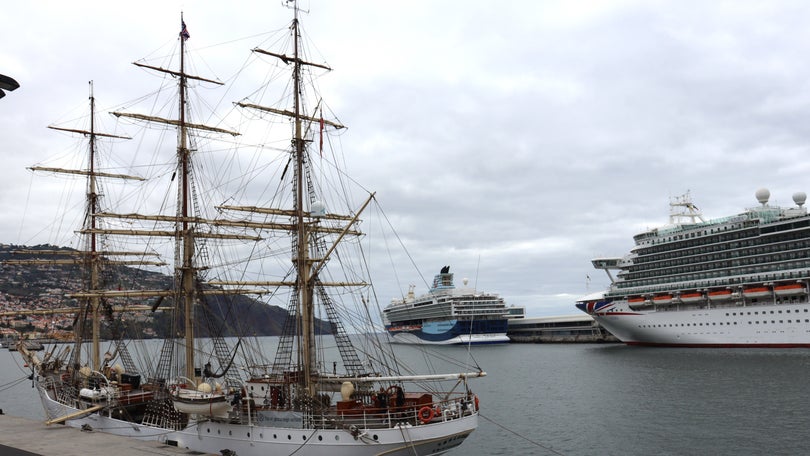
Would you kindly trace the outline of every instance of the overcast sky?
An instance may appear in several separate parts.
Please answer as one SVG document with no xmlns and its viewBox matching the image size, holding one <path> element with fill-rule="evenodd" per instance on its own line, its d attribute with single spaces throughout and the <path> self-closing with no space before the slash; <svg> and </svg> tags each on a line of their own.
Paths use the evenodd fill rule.
<svg viewBox="0 0 810 456">
<path fill-rule="evenodd" d="M 429 278 L 448 264 L 458 277 L 477 278 L 476 288 L 501 294 L 509 304 L 525 306 L 530 316 L 573 314 L 575 298 L 607 286 L 605 273 L 591 269 L 591 257 L 624 255 L 630 250 L 634 233 L 667 223 L 669 198 L 689 191 L 707 219 L 729 216 L 756 204 L 754 193 L 760 186 L 771 189 L 771 203 L 790 205 L 793 192 L 810 190 L 806 174 L 810 168 L 810 3 L 803 1 L 420 1 L 304 1 L 304 31 L 334 70 L 322 88 L 332 108 L 349 128 L 341 140 L 359 181 L 374 191 L 402 235 L 421 272 Z M 0 73 L 14 77 L 22 86 L 0 101 L 3 167 L 0 171 L 0 242 L 31 244 L 59 239 L 36 225 L 58 195 L 38 193 L 39 183 L 25 168 L 65 151 L 66 137 L 44 128 L 86 110 L 87 81 L 94 80 L 101 110 L 148 92 L 150 82 L 131 63 L 176 40 L 181 10 L 197 49 L 237 40 L 244 53 L 223 53 L 205 69 L 221 79 L 229 78 L 256 43 L 247 38 L 287 27 L 291 14 L 277 1 L 148 1 L 125 2 L 79 1 L 14 2 L 4 5 Z M 384 302 L 401 290 L 377 290 Z"/>
</svg>

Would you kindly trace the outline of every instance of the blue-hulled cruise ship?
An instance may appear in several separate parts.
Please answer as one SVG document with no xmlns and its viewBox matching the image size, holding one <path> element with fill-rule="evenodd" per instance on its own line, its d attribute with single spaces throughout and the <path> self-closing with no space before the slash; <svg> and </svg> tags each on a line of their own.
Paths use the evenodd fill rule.
<svg viewBox="0 0 810 456">
<path fill-rule="evenodd" d="M 509 311 L 503 299 L 496 294 L 481 292 L 469 287 L 467 279 L 463 279 L 463 287 L 456 289 L 449 265 L 445 266 L 434 278 L 433 284 L 428 293 L 418 297 L 414 296 L 414 286 L 410 287 L 408 294 L 404 299 L 395 299 L 383 310 L 382 315 L 386 330 L 392 337 L 394 342 L 414 344 L 488 344 L 509 342 L 507 335 L 507 324 Z"/>
</svg>

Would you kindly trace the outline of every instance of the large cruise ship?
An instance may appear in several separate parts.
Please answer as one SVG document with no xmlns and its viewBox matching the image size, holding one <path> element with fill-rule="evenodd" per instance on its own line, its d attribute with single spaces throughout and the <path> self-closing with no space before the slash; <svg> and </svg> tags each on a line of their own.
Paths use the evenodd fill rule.
<svg viewBox="0 0 810 456">
<path fill-rule="evenodd" d="M 414 286 L 410 287 L 407 296 L 403 299 L 395 299 L 383 310 L 382 315 L 386 330 L 391 335 L 394 342 L 414 344 L 488 344 L 510 342 L 507 334 L 508 318 L 513 318 L 503 299 L 496 294 L 478 292 L 473 288 L 468 287 L 468 279 L 463 279 L 463 288 L 456 288 L 449 266 L 445 266 L 434 278 L 433 284 L 428 293 L 418 297 L 414 296 Z"/>
<path fill-rule="evenodd" d="M 671 201 L 670 225 L 636 234 L 635 246 L 627 256 L 620 258 L 599 258 L 592 260 L 593 266 L 606 271 L 612 283 L 606 291 L 584 297 L 575 304 L 623 342 L 634 345 L 705 347 L 810 347 L 810 305 L 808 301 L 808 282 L 810 278 L 810 219 L 804 206 L 807 195 L 801 192 L 793 195 L 794 207 L 769 206 L 770 191 L 761 188 L 756 194 L 759 205 L 737 215 L 705 222 L 688 193 Z"/>
</svg>

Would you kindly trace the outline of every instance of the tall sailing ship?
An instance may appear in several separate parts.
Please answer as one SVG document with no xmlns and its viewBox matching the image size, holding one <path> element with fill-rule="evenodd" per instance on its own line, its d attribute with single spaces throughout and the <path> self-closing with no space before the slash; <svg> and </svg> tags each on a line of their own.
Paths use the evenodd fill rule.
<svg viewBox="0 0 810 456">
<path fill-rule="evenodd" d="M 67 294 L 64 301 L 78 304 L 64 311 L 76 313 L 74 345 L 50 348 L 42 355 L 17 347 L 32 371 L 49 422 L 166 443 L 207 453 L 248 455 L 442 455 L 463 442 L 478 427 L 478 401 L 467 381 L 486 374 L 476 366 L 466 372 L 415 374 L 394 357 L 392 347 L 378 334 L 369 309 L 376 304 L 360 242 L 360 216 L 374 200 L 373 192 L 360 205 L 346 198 L 349 180 L 341 170 L 333 173 L 341 182 L 325 183 L 327 171 L 343 161 L 323 154 L 330 132 L 344 127 L 336 121 L 322 118 L 328 111 L 318 96 L 313 107 L 306 102 L 313 89 L 304 84 L 314 72 L 328 72 L 328 66 L 306 60 L 296 3 L 291 4 L 294 17 L 285 33 L 288 51 L 251 50 L 258 60 L 269 60 L 292 74 L 281 86 L 288 91 L 284 107 L 263 106 L 260 100 L 244 99 L 233 108 L 246 119 L 274 124 L 289 133 L 282 147 L 255 146 L 258 155 L 275 155 L 279 170 L 270 181 L 259 174 L 270 166 L 251 159 L 244 178 L 233 178 L 231 167 L 204 160 L 237 153 L 219 148 L 202 154 L 202 147 L 220 136 L 236 137 L 236 130 L 194 122 L 191 95 L 194 84 L 219 84 L 188 72 L 186 49 L 190 33 L 181 17 L 176 70 L 136 61 L 137 66 L 169 77 L 178 88 L 174 116 L 147 115 L 123 110 L 113 112 L 117 118 L 176 133 L 177 144 L 171 165 L 144 178 L 105 170 L 97 165 L 96 141 L 111 136 L 97 131 L 91 119 L 90 129 L 67 129 L 90 139 L 87 169 L 37 167 L 39 171 L 76 174 L 87 178 L 86 212 L 82 229 L 84 248 L 72 251 L 30 252 L 16 264 L 69 264 L 86 270 L 84 288 Z M 239 334 L 241 315 L 228 315 L 229 300 L 249 294 L 286 301 L 287 318 L 274 355 L 266 352 L 267 341 L 245 335 L 230 340 L 219 335 L 226 325 Z M 167 314 L 168 334 L 156 355 L 144 354 L 126 334 L 116 333 L 105 349 L 99 336 L 102 325 L 117 327 L 121 315 L 130 311 Z M 159 267 L 163 244 L 169 244 L 171 275 L 166 289 L 147 289 L 121 275 L 123 266 Z M 145 197 L 128 210 L 115 212 L 101 197 L 109 180 L 138 182 L 136 192 L 118 191 L 131 201 L 136 193 Z M 248 186 L 256 181 L 266 186 L 259 195 L 271 204 L 238 204 L 251 196 Z M 170 185 L 163 197 L 145 190 L 149 180 Z M 166 162 L 157 155 L 147 159 L 152 165 Z M 212 317 L 217 311 L 228 316 L 224 322 Z M 204 186 L 209 175 L 216 179 L 211 187 Z M 144 210 L 157 200 L 158 211 Z M 91 94 L 91 115 L 94 119 L 94 98 Z M 235 182 L 234 192 L 223 190 Z M 257 97 L 270 89 L 256 90 Z"/>
<path fill-rule="evenodd" d="M 577 308 L 593 316 L 597 322 L 625 343 L 635 345 L 703 347 L 810 347 L 810 303 L 808 299 L 808 286 L 810 282 L 810 217 L 805 208 L 806 194 L 799 192 L 793 195 L 794 207 L 781 207 L 769 204 L 770 192 L 765 188 L 755 192 L 759 205 L 733 216 L 705 221 L 688 194 L 672 199 L 670 225 L 646 231 L 635 236 L 635 246 L 629 254 L 620 258 L 599 258 L 592 260 L 593 266 L 606 272 L 612 283 L 607 291 L 583 297 L 576 304 Z"/>
<path fill-rule="evenodd" d="M 382 311 L 383 321 L 386 329 L 394 341 L 399 343 L 448 345 L 453 344 L 493 344 L 510 342 L 507 333 L 510 308 L 506 307 L 504 299 L 496 294 L 480 292 L 468 286 L 468 279 L 463 279 L 463 286 L 459 288 L 455 287 L 454 276 L 449 267 L 445 265 L 435 277 L 429 292 L 417 297 L 414 292 L 415 287 L 411 286 L 406 297 L 402 299 L 395 299 Z"/>
</svg>

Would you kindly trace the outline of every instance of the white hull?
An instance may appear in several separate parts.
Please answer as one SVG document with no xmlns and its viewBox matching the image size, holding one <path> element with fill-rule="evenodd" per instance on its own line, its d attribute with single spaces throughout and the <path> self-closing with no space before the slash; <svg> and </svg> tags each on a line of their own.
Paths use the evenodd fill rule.
<svg viewBox="0 0 810 456">
<path fill-rule="evenodd" d="M 133 423 L 96 413 L 65 421 L 69 426 L 79 428 L 88 424 L 93 430 L 143 440 L 155 440 L 166 444 L 201 452 L 217 454 L 226 449 L 233 451 L 240 456 L 306 455 L 313 456 L 432 455 L 440 455 L 459 445 L 477 427 L 478 415 L 474 414 L 460 418 L 417 426 L 408 424 L 398 425 L 388 429 L 376 429 L 360 430 L 360 434 L 356 439 L 349 430 L 298 429 L 252 425 L 232 424 L 205 420 L 196 422 L 191 421 L 185 429 L 175 431 Z M 42 388 L 38 387 L 44 407 L 49 418 L 53 418 L 79 412 L 76 408 L 66 406 L 53 400 Z"/>
<path fill-rule="evenodd" d="M 620 302 L 593 315 L 597 322 L 623 342 L 633 345 L 687 346 L 700 347 L 750 346 L 771 347 L 810 347 L 810 303 L 802 303 L 777 305 L 770 303 L 700 309 L 693 307 L 683 310 L 677 310 L 672 307 L 662 311 L 633 311 Z"/>
<path fill-rule="evenodd" d="M 508 343 L 510 340 L 505 333 L 487 334 L 468 334 L 456 336 L 445 340 L 433 341 L 426 340 L 419 338 L 416 334 L 402 332 L 391 335 L 393 343 L 408 344 L 437 345 L 495 344 Z"/>
</svg>

